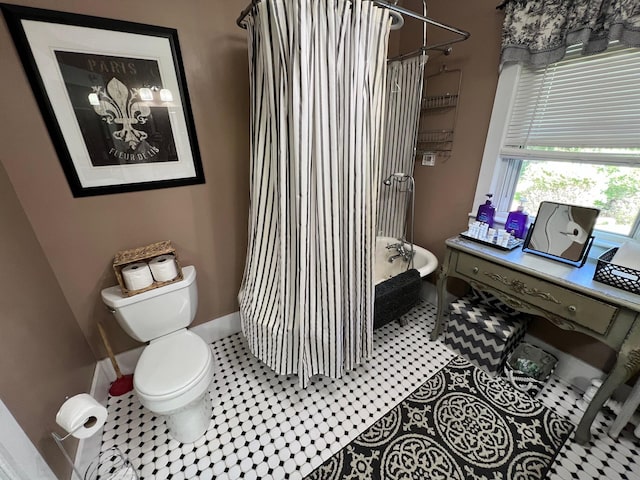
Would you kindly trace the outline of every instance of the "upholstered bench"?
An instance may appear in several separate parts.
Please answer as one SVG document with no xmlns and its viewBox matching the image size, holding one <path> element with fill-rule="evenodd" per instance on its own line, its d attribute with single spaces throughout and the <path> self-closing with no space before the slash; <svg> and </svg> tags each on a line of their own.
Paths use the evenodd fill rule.
<svg viewBox="0 0 640 480">
<path fill-rule="evenodd" d="M 450 304 L 449 314 L 444 337 L 445 344 L 451 349 L 471 362 L 491 374 L 496 375 L 500 374 L 509 355 L 526 333 L 529 317 L 499 304 L 493 299 L 481 294 L 475 293 L 461 298 Z"/>
</svg>

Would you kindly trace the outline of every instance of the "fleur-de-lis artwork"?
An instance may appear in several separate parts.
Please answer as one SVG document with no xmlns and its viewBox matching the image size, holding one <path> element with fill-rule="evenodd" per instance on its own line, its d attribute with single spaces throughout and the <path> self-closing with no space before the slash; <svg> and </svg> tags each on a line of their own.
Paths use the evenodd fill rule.
<svg viewBox="0 0 640 480">
<path fill-rule="evenodd" d="M 163 101 L 158 95 L 149 99 L 143 95 L 142 88 L 151 86 L 161 91 L 164 85 L 158 62 L 154 60 L 60 51 L 55 52 L 83 138 L 92 167 L 178 161 L 170 109 L 176 110 L 176 102 Z"/>
<path fill-rule="evenodd" d="M 106 90 L 100 86 L 91 87 L 97 95 L 100 103 L 93 106 L 95 112 L 102 117 L 103 121 L 110 125 L 114 124 L 123 127 L 111 133 L 114 138 L 127 144 L 131 150 L 135 151 L 140 143 L 148 137 L 147 132 L 135 128 L 136 125 L 145 124 L 151 111 L 147 104 L 139 101 L 139 90 L 135 88 L 130 89 L 123 83 L 114 76 L 106 85 Z"/>
<path fill-rule="evenodd" d="M 170 28 L 0 3 L 0 12 L 8 26 L 28 78 L 32 86 L 52 141 L 74 197 L 81 197 L 205 183 L 183 65 L 181 61 L 177 30 Z"/>
</svg>

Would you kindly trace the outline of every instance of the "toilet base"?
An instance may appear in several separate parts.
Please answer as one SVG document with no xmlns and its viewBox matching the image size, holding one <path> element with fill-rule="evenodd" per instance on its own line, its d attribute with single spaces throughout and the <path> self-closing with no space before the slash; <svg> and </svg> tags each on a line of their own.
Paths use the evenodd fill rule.
<svg viewBox="0 0 640 480">
<path fill-rule="evenodd" d="M 212 419 L 212 404 L 209 392 L 205 391 L 203 395 L 188 405 L 169 415 L 163 416 L 169 432 L 169 436 L 182 443 L 193 443 L 205 434 Z"/>
</svg>

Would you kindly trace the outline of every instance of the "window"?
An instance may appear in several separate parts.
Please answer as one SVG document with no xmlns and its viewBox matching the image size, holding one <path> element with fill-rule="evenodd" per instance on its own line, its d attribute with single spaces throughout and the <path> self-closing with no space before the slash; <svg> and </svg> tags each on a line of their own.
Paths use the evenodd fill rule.
<svg viewBox="0 0 640 480">
<path fill-rule="evenodd" d="M 612 45 L 605 53 L 589 56 L 580 56 L 580 46 L 571 47 L 562 61 L 542 68 L 507 65 L 500 76 L 475 199 L 474 211 L 483 200 L 485 193 L 493 192 L 498 221 L 514 208 L 525 198 L 525 209 L 534 216 L 541 201 L 546 200 L 599 208 L 601 212 L 596 227 L 599 236 L 620 240 L 620 235 L 640 238 L 639 216 L 640 212 L 640 49 Z"/>
</svg>

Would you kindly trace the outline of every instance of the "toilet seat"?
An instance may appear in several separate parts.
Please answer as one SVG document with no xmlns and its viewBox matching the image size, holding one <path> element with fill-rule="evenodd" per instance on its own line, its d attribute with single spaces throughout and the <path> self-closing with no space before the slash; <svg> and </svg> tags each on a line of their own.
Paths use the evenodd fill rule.
<svg viewBox="0 0 640 480">
<path fill-rule="evenodd" d="M 134 373 L 134 388 L 142 404 L 154 413 L 163 414 L 184 407 L 205 393 L 208 388 L 213 376 L 213 357 L 209 346 L 202 338 L 186 329 L 183 329 L 153 341 L 142 352 Z"/>
</svg>

